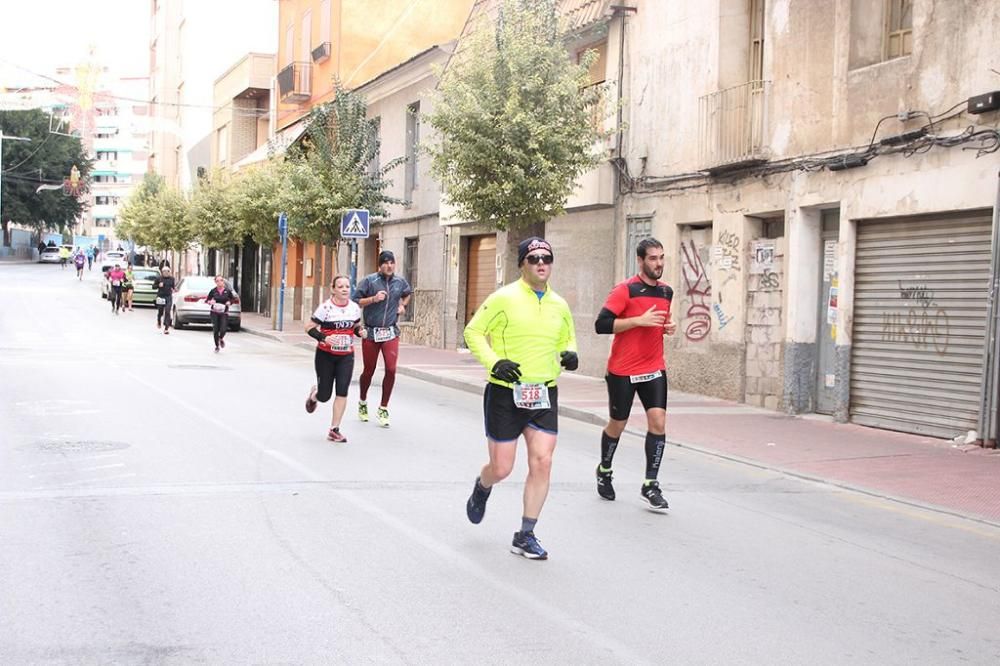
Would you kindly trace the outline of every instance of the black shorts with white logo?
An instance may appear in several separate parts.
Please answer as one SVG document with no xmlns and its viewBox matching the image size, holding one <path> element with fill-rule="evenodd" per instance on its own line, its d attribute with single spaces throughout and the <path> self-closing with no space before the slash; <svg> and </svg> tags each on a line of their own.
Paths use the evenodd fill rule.
<svg viewBox="0 0 1000 666">
<path fill-rule="evenodd" d="M 655 408 L 666 409 L 667 402 L 668 386 L 665 372 L 660 370 L 655 377 L 634 383 L 631 376 L 623 376 L 607 373 L 605 377 L 608 389 L 610 418 L 614 420 L 627 420 L 630 415 L 634 397 L 637 392 L 645 411 Z"/>
<path fill-rule="evenodd" d="M 483 401 L 485 430 L 487 437 L 494 441 L 516 441 L 527 426 L 551 434 L 558 434 L 558 410 L 557 387 L 553 386 L 548 388 L 550 408 L 534 410 L 518 408 L 514 403 L 513 390 L 510 388 L 487 382 Z"/>
</svg>

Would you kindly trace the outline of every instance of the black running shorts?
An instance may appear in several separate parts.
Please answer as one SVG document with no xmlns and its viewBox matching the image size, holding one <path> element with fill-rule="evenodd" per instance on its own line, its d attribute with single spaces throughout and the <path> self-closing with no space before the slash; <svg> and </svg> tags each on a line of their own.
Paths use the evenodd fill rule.
<svg viewBox="0 0 1000 666">
<path fill-rule="evenodd" d="M 317 401 L 326 403 L 334 392 L 339 397 L 347 397 L 354 366 L 354 354 L 332 354 L 317 348 L 315 354 L 314 364 L 317 377 Z"/>
<path fill-rule="evenodd" d="M 487 383 L 484 393 L 484 424 L 487 437 L 494 441 L 516 441 L 527 426 L 552 434 L 558 434 L 558 414 L 557 387 L 553 386 L 548 388 L 550 407 L 546 409 L 534 410 L 518 408 L 514 405 L 513 389 L 491 383 Z"/>
<path fill-rule="evenodd" d="M 610 419 L 623 421 L 629 418 L 635 394 L 639 395 L 643 408 L 647 411 L 654 408 L 666 409 L 668 388 L 667 380 L 664 371 L 659 371 L 656 377 L 633 384 L 631 377 L 607 373 L 605 377 L 608 390 Z"/>
</svg>

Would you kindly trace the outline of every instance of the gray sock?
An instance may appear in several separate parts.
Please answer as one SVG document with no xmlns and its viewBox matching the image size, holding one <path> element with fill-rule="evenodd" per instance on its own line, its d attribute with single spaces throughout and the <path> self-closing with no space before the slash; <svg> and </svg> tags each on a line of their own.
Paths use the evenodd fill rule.
<svg viewBox="0 0 1000 666">
<path fill-rule="evenodd" d="M 522 533 L 533 532 L 534 528 L 537 523 L 537 518 L 522 517 L 521 530 Z"/>
</svg>

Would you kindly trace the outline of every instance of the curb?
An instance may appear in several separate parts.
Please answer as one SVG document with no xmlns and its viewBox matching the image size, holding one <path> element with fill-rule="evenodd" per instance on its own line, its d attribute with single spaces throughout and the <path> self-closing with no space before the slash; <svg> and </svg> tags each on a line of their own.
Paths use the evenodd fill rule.
<svg viewBox="0 0 1000 666">
<path fill-rule="evenodd" d="M 964 514 L 948 508 L 894 495 L 863 486 L 816 476 L 732 454 L 724 453 L 687 442 L 668 438 L 666 442 L 673 446 L 727 461 L 781 474 L 797 479 L 834 487 L 907 506 L 937 513 L 991 527 L 1000 528 L 1000 522 L 972 514 Z M 475 394 L 482 394 L 483 383 L 437 375 L 426 371 L 399 365 L 396 372 L 423 381 Z M 604 417 L 591 411 L 575 407 L 559 406 L 559 415 L 578 421 L 603 427 L 607 421 Z M 253 335 L 285 343 L 278 335 L 244 326 L 242 330 Z M 642 438 L 646 433 L 627 426 L 625 432 Z M 313 349 L 312 343 L 290 343 L 294 346 L 309 350 Z"/>
<path fill-rule="evenodd" d="M 249 328 L 244 324 L 241 329 L 242 332 L 255 336 L 290 345 L 307 351 L 311 351 L 315 348 L 313 343 L 299 342 L 289 342 L 284 340 L 280 335 L 264 330 Z"/>
<path fill-rule="evenodd" d="M 964 514 L 948 508 L 890 494 L 863 486 L 816 476 L 732 454 L 725 453 L 667 437 L 666 442 L 671 445 L 705 455 L 752 467 L 785 475 L 801 480 L 826 485 L 908 506 L 938 513 L 1000 529 L 1000 522 L 972 514 Z M 399 366 L 397 372 L 417 379 L 476 394 L 481 393 L 483 384 L 463 380 L 443 377 L 421 370 Z M 559 414 L 568 418 L 602 427 L 607 423 L 603 416 L 581 408 L 566 406 L 559 406 Z M 638 437 L 643 437 L 646 433 L 627 426 L 625 432 Z"/>
</svg>

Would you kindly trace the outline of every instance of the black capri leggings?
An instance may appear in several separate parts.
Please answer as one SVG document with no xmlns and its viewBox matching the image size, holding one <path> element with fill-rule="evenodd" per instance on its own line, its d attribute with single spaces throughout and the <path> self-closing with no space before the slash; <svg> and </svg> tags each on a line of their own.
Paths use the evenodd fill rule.
<svg viewBox="0 0 1000 666">
<path fill-rule="evenodd" d="M 210 314 L 213 331 L 215 346 L 218 347 L 220 342 L 225 336 L 228 326 L 228 316 L 227 312 L 218 313 L 216 312 L 211 312 Z"/>
<path fill-rule="evenodd" d="M 321 350 L 317 348 L 315 356 L 315 367 L 317 378 L 317 401 L 322 402 L 328 402 L 336 386 L 336 396 L 341 397 L 347 397 L 353 372 L 354 362 L 354 354 L 336 355 Z"/>
</svg>

